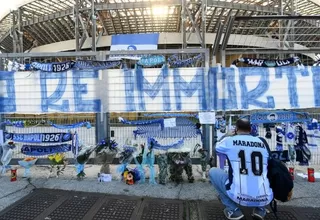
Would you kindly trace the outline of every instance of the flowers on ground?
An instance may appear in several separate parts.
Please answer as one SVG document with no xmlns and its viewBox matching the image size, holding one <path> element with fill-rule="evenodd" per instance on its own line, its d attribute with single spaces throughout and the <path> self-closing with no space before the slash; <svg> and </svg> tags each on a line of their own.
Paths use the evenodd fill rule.
<svg viewBox="0 0 320 220">
<path fill-rule="evenodd" d="M 23 177 L 25 178 L 30 177 L 30 168 L 36 163 L 37 159 L 38 158 L 32 157 L 26 157 L 24 160 L 18 161 L 19 165 L 23 167 L 24 169 L 25 167 L 25 171 Z"/>
<path fill-rule="evenodd" d="M 53 170 L 56 166 L 56 176 L 59 177 L 59 175 L 63 174 L 64 169 L 65 170 L 67 163 L 67 159 L 66 161 L 65 154 L 63 153 L 55 153 L 57 154 L 49 155 L 48 158 L 51 162 L 50 176 L 52 172 L 53 174 Z"/>
</svg>

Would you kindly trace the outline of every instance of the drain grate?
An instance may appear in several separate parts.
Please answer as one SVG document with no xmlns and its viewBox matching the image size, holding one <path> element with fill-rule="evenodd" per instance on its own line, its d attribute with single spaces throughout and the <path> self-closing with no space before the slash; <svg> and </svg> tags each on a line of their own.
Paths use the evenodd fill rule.
<svg viewBox="0 0 320 220">
<path fill-rule="evenodd" d="M 151 200 L 146 200 L 142 211 L 142 215 L 141 219 L 144 220 L 165 220 L 163 219 L 170 220 L 177 220 L 181 219 L 182 220 L 183 214 L 183 204 L 182 202 L 170 201 L 165 200 L 160 202 L 159 201 Z"/>
<path fill-rule="evenodd" d="M 303 213 L 305 217 L 305 219 L 312 220 L 319 220 L 320 218 L 320 212 L 315 212 L 317 213 Z"/>
<path fill-rule="evenodd" d="M 163 220 L 201 219 L 226 220 L 223 213 L 224 206 L 218 202 L 191 201 L 187 202 L 179 200 L 157 199 L 122 196 L 111 196 L 103 194 L 93 193 L 70 192 L 66 191 L 56 190 L 39 189 L 29 195 L 11 206 L 0 212 L 0 220 L 32 220 L 37 219 L 41 220 L 45 219 L 56 220 L 79 220 L 83 219 L 104 220 Z M 280 220 L 319 220 L 320 213 L 320 209 L 314 208 L 297 208 L 285 206 L 280 206 L 277 213 Z M 252 220 L 251 214 L 252 208 L 241 208 L 245 216 L 244 220 Z M 272 212 L 266 216 L 265 220 L 276 220 Z"/>
<path fill-rule="evenodd" d="M 76 196 L 73 196 L 64 202 L 48 216 L 48 219 L 55 220 L 67 220 L 65 219 L 72 220 L 78 220 L 83 218 L 90 209 L 97 201 L 100 197 L 77 196 Z"/>
<path fill-rule="evenodd" d="M 202 219 L 227 220 L 226 219 L 223 212 L 224 207 L 219 203 L 217 202 L 201 202 L 200 207 Z M 298 220 L 302 219 L 296 216 L 296 214 L 293 209 L 281 207 L 280 210 L 278 210 L 277 214 L 279 219 L 284 220 Z M 243 207 L 240 209 L 244 212 L 242 213 L 246 216 L 242 219 L 252 219 L 251 214 L 253 209 L 249 208 L 245 208 Z M 266 215 L 265 219 L 268 220 L 276 220 L 276 219 L 273 213 L 271 213 Z M 308 219 L 312 219 L 313 220 L 312 218 L 308 218 Z M 320 218 L 316 218 L 314 219 L 318 219 Z"/>
<path fill-rule="evenodd" d="M 50 193 L 35 193 L 32 197 L 18 204 L 12 209 L 5 213 L 4 215 L 0 216 L 0 220 L 32 220 L 35 218 L 54 203 L 54 202 L 58 200 L 60 196 L 58 195 L 54 195 Z"/>
<path fill-rule="evenodd" d="M 133 215 L 134 211 L 138 206 L 138 202 L 137 200 L 133 200 L 127 199 L 128 200 L 116 199 L 111 199 L 102 205 L 102 206 L 96 214 L 93 219 L 94 220 L 106 220 L 104 219 L 113 220 L 130 220 L 132 215 Z"/>
<path fill-rule="evenodd" d="M 285 220 L 297 220 L 297 219 L 291 212 L 285 211 L 278 211 L 277 213 L 278 219 Z M 265 218 L 267 220 L 276 220 L 276 218 L 273 213 L 268 214 Z"/>
</svg>

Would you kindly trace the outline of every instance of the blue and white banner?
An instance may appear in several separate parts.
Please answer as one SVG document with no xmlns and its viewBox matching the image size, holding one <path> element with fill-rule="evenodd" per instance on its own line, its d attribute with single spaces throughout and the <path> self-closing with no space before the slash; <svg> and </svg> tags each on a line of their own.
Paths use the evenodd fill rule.
<svg viewBox="0 0 320 220">
<path fill-rule="evenodd" d="M 103 61 L 85 60 L 77 60 L 75 64 L 75 67 L 81 69 L 92 69 L 99 70 L 113 68 L 119 66 L 120 66 L 121 62 L 119 61 Z"/>
<path fill-rule="evenodd" d="M 50 125 L 58 129 L 64 129 L 64 130 L 68 129 L 72 129 L 79 128 L 84 126 L 88 129 L 90 129 L 92 127 L 90 122 L 81 122 L 73 124 L 69 124 L 65 125 L 54 124 L 50 122 L 48 122 Z"/>
<path fill-rule="evenodd" d="M 137 130 L 132 131 L 135 138 L 138 136 L 144 138 L 152 137 L 155 138 L 192 138 L 196 137 L 201 134 L 200 129 L 197 129 L 195 124 L 190 120 L 186 118 L 176 118 L 176 127 L 165 127 L 162 129 L 159 125 L 155 124 L 141 124 L 137 126 Z"/>
<path fill-rule="evenodd" d="M 290 123 L 299 122 L 311 122 L 313 118 L 310 118 L 309 114 L 304 112 L 282 111 L 271 111 L 269 112 L 261 112 L 255 113 L 250 115 L 250 122 L 253 124 L 275 123 L 279 123 L 292 122 Z"/>
<path fill-rule="evenodd" d="M 0 113 L 18 113 L 31 114 L 59 112 L 71 113 L 124 112 L 199 112 L 219 110 L 262 110 L 312 108 L 320 108 L 320 67 L 305 67 L 301 69 L 292 66 L 272 68 L 257 67 L 221 68 L 179 68 L 169 69 L 165 64 L 162 68 L 109 69 L 100 71 L 88 70 L 74 70 L 60 73 L 39 71 L 31 73 L 27 72 L 0 72 Z"/>
<path fill-rule="evenodd" d="M 197 62 L 198 61 L 202 59 L 202 54 L 200 54 L 195 56 L 184 60 L 180 60 L 178 56 L 179 55 L 173 55 L 168 58 L 168 62 L 170 66 L 171 67 L 175 68 L 182 67 L 186 67 Z"/>
<path fill-rule="evenodd" d="M 151 150 L 154 149 L 166 151 L 170 149 L 176 149 L 182 147 L 184 143 L 184 139 L 181 139 L 171 144 L 166 145 L 162 145 L 158 143 L 158 141 L 151 137 L 149 137 L 148 140 L 148 146 Z"/>
<path fill-rule="evenodd" d="M 283 60 L 270 60 L 262 59 L 244 58 L 240 58 L 234 61 L 233 61 L 232 65 L 237 65 L 238 62 L 244 63 L 249 65 L 263 67 L 279 67 L 291 65 L 291 64 L 296 63 L 300 64 L 300 58 L 298 57 L 294 57 Z"/>
<path fill-rule="evenodd" d="M 133 121 L 129 121 L 121 117 L 119 117 L 119 122 L 124 123 L 122 124 L 135 125 L 152 125 L 150 124 L 155 125 L 153 124 L 159 125 L 162 130 L 164 127 L 164 119 L 155 119 L 147 120 Z"/>
<path fill-rule="evenodd" d="M 31 65 L 33 69 L 48 72 L 62 72 L 67 71 L 71 69 L 72 69 L 75 64 L 75 62 L 73 61 L 66 61 L 68 62 L 54 63 L 43 63 L 35 62 L 31 63 Z"/>
<path fill-rule="evenodd" d="M 76 131 L 73 135 L 72 141 L 71 143 L 72 147 L 71 150 L 75 157 L 77 157 L 80 149 L 79 137 L 77 132 Z"/>
<path fill-rule="evenodd" d="M 126 51 L 147 50 L 157 50 L 159 37 L 159 33 L 153 33 L 151 34 L 130 34 L 116 35 L 112 35 L 112 37 L 110 51 Z M 108 60 L 115 60 L 120 58 L 123 59 L 129 59 L 138 60 L 143 56 L 141 55 L 111 55 Z"/>
<path fill-rule="evenodd" d="M 62 153 L 66 152 L 71 151 L 71 144 L 63 144 L 59 145 L 50 145 L 46 146 L 32 145 L 23 145 L 21 149 L 21 153 L 22 153 L 29 156 L 38 156 L 49 155 L 58 153 Z"/>
<path fill-rule="evenodd" d="M 5 139 L 9 140 L 13 140 L 15 142 L 34 143 L 56 143 L 67 142 L 72 140 L 72 135 L 69 133 L 5 133 Z"/>
<path fill-rule="evenodd" d="M 31 70 L 31 64 L 22 64 L 15 61 L 13 61 L 13 62 L 9 60 L 7 66 L 7 70 L 10 71 L 27 71 Z"/>
<path fill-rule="evenodd" d="M 146 67 L 150 67 L 160 65 L 165 63 L 166 61 L 165 57 L 162 55 L 151 55 L 147 56 L 142 56 L 140 60 L 136 63 L 139 65 Z"/>
</svg>

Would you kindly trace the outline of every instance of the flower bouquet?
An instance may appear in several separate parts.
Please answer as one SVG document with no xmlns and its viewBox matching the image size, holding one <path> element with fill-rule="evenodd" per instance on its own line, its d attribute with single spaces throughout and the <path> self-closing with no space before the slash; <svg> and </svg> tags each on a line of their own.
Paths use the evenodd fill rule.
<svg viewBox="0 0 320 220">
<path fill-rule="evenodd" d="M 118 145 L 115 140 L 110 140 L 108 143 L 108 141 L 104 139 L 98 144 L 98 148 L 96 149 L 97 157 L 103 164 L 101 167 L 100 172 L 101 173 L 110 174 L 110 165 L 113 161 L 114 158 L 118 152 L 118 148 L 117 147 Z"/>
<path fill-rule="evenodd" d="M 37 159 L 37 158 L 32 157 L 28 157 L 23 160 L 19 161 L 18 160 L 19 165 L 23 167 L 24 169 L 25 167 L 25 171 L 23 177 L 24 178 L 26 178 L 30 177 L 30 168 L 36 163 Z"/>
<path fill-rule="evenodd" d="M 83 146 L 83 145 L 80 147 L 81 149 L 76 159 L 77 161 L 76 167 L 77 171 L 77 176 L 79 180 L 87 175 L 84 173 L 84 166 L 88 161 L 92 152 L 93 152 L 97 149 L 98 145 L 96 146 Z"/>
<path fill-rule="evenodd" d="M 127 147 L 120 153 L 119 160 L 120 165 L 117 169 L 117 173 L 121 175 L 122 179 L 123 177 L 123 175 L 127 168 L 128 164 L 132 163 L 131 162 L 134 158 L 133 153 L 134 155 L 135 149 L 136 148 L 131 147 Z"/>
<path fill-rule="evenodd" d="M 55 167 L 56 169 L 56 176 L 57 178 L 62 174 L 65 169 L 67 164 L 67 159 L 66 161 L 65 154 L 63 153 L 58 153 L 56 154 L 47 156 L 49 157 L 47 158 L 51 161 L 51 165 L 50 172 L 48 177 L 49 179 L 52 174 Z"/>
</svg>

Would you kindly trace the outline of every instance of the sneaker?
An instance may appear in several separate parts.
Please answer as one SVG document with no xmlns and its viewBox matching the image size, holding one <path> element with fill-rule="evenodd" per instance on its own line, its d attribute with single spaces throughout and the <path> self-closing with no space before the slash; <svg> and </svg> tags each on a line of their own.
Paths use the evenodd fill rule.
<svg viewBox="0 0 320 220">
<path fill-rule="evenodd" d="M 225 208 L 224 211 L 224 213 L 227 219 L 232 220 L 239 220 L 243 218 L 244 216 L 241 211 L 241 210 L 237 208 L 238 209 L 232 210 Z"/>
<path fill-rule="evenodd" d="M 264 208 L 254 208 L 252 215 L 253 218 L 259 220 L 263 220 L 266 214 L 266 209 Z"/>
</svg>

